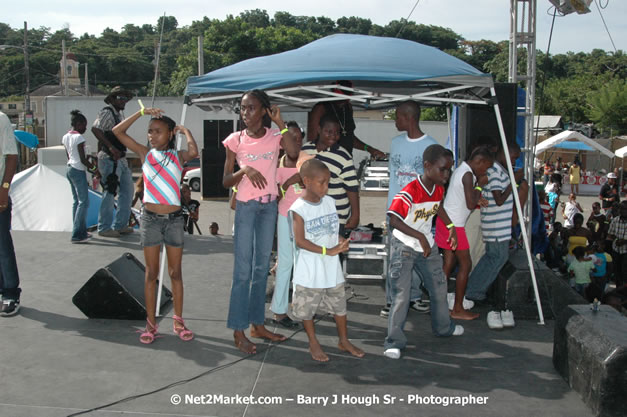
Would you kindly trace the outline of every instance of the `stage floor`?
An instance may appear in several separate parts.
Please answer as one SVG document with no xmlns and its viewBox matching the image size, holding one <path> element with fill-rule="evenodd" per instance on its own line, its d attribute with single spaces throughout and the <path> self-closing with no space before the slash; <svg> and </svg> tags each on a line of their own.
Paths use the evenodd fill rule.
<svg viewBox="0 0 627 417">
<path fill-rule="evenodd" d="M 531 321 L 518 321 L 514 330 L 490 331 L 485 322 L 486 311 L 480 310 L 482 319 L 464 324 L 466 331 L 462 337 L 436 338 L 431 333 L 429 316 L 410 312 L 406 328 L 410 343 L 400 360 L 394 361 L 381 356 L 387 321 L 378 315 L 385 296 L 380 282 L 351 283 L 348 319 L 350 339 L 367 354 L 360 360 L 338 351 L 335 324 L 327 317 L 317 324 L 319 339 L 331 359 L 327 364 L 315 363 L 309 356 L 305 332 L 282 332 L 292 338 L 276 347 L 261 343 L 256 356 L 246 357 L 233 347 L 232 332 L 225 327 L 233 262 L 231 237 L 186 236 L 183 272 L 185 285 L 185 319 L 197 336 L 192 342 L 182 342 L 172 334 L 171 309 L 159 322 L 163 336 L 150 345 L 139 344 L 137 331 L 143 322 L 86 319 L 70 299 L 97 269 L 128 251 L 143 260 L 138 234 L 120 239 L 95 238 L 89 245 L 69 245 L 69 233 L 39 232 L 13 232 L 23 289 L 21 314 L 12 318 L 0 318 L 2 348 L 0 352 L 0 416 L 17 417 L 64 416 L 127 399 L 88 416 L 107 416 L 128 413 L 139 416 L 344 416 L 350 414 L 364 416 L 399 415 L 514 416 L 531 415 L 554 416 L 592 416 L 580 398 L 552 368 L 553 321 L 541 326 Z M 248 405 L 236 403 L 247 396 L 274 396 L 282 405 Z M 328 400 L 327 405 L 298 404 L 298 400 Z M 485 404 L 442 406 L 465 399 Z M 337 404 L 331 404 L 337 394 Z"/>
</svg>

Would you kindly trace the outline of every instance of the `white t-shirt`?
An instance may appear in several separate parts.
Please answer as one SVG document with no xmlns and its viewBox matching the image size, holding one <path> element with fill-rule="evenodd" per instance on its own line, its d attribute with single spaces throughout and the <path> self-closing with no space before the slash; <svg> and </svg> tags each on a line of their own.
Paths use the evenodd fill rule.
<svg viewBox="0 0 627 417">
<path fill-rule="evenodd" d="M 333 198 L 325 195 L 317 205 L 298 197 L 289 210 L 289 218 L 292 219 L 292 212 L 296 213 L 304 220 L 305 238 L 314 244 L 328 248 L 338 245 L 339 219 Z M 322 289 L 335 287 L 344 281 L 339 255 L 331 256 L 310 252 L 301 248 L 295 248 L 294 276 L 293 283 L 308 288 Z"/>
<path fill-rule="evenodd" d="M 0 184 L 3 180 L 5 171 L 5 160 L 7 155 L 17 155 L 17 144 L 9 118 L 2 112 L 0 112 Z"/>
<path fill-rule="evenodd" d="M 62 140 L 62 142 L 67 152 L 68 156 L 68 165 L 78 170 L 85 171 L 86 169 L 85 165 L 81 162 L 80 155 L 78 149 L 78 145 L 85 142 L 85 138 L 78 132 L 73 130 L 65 134 Z"/>
<path fill-rule="evenodd" d="M 450 220 L 454 223 L 455 227 L 465 227 L 466 222 L 472 210 L 467 209 L 464 187 L 462 181 L 463 176 L 469 171 L 472 175 L 472 182 L 475 183 L 476 178 L 470 167 L 466 162 L 462 162 L 453 172 L 450 179 L 448 188 L 444 202 L 444 208 Z"/>
<path fill-rule="evenodd" d="M 564 222 L 564 227 L 568 228 L 574 226 L 573 219 L 574 215 L 578 213 L 581 213 L 576 204 L 569 201 L 565 203 L 564 212 L 565 217 Z"/>
</svg>

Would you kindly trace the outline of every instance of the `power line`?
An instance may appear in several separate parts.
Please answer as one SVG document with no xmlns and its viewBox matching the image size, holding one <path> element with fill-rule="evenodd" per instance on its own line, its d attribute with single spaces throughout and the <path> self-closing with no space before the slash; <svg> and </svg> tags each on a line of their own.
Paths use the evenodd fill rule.
<svg viewBox="0 0 627 417">
<path fill-rule="evenodd" d="M 614 47 L 615 52 L 617 52 L 617 49 L 614 43 L 613 39 L 605 21 L 605 20 L 598 3 L 597 0 L 594 0 L 596 6 L 598 10 L 602 20 L 605 28 L 607 32 L 613 47 Z M 606 3 L 605 7 L 607 7 L 608 3 Z"/>
<path fill-rule="evenodd" d="M 399 31 L 395 37 L 398 38 L 406 25 L 407 25 L 408 22 L 415 9 L 420 1 L 421 0 L 417 0 L 409 14 L 405 20 L 405 21 Z"/>
</svg>

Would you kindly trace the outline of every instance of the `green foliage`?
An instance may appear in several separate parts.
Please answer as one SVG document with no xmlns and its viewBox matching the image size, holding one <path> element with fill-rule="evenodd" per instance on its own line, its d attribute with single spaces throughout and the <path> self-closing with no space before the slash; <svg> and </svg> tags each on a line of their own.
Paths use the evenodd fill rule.
<svg viewBox="0 0 627 417">
<path fill-rule="evenodd" d="M 432 107 L 423 108 L 421 112 L 420 119 L 422 121 L 435 121 L 446 122 L 447 118 L 446 107 L 442 106 Z"/>
<path fill-rule="evenodd" d="M 605 84 L 598 90 L 589 93 L 589 106 L 588 112 L 590 119 L 596 123 L 598 127 L 614 134 L 623 134 L 627 133 L 627 82 L 623 79 L 614 79 Z"/>
<path fill-rule="evenodd" d="M 62 40 L 80 62 L 80 78 L 84 77 L 84 63 L 88 64 L 90 82 L 105 90 L 115 85 L 121 85 L 140 94 L 152 94 L 157 48 L 163 23 L 157 94 L 176 96 L 183 94 L 188 78 L 198 73 L 197 36 L 203 35 L 204 73 L 254 57 L 278 53 L 299 47 L 319 38 L 336 33 L 362 34 L 403 38 L 438 48 L 468 63 L 481 71 L 491 73 L 497 82 L 508 82 L 508 41 L 467 40 L 449 28 L 420 24 L 403 19 L 394 20 L 383 26 L 357 16 L 347 16 L 334 20 L 324 16 L 296 16 L 282 10 L 269 17 L 266 10 L 256 9 L 218 19 L 203 18 L 181 28 L 174 16 L 160 16 L 154 25 L 125 24 L 120 32 L 107 28 L 98 36 L 86 34 L 77 37 L 67 29 L 52 31 L 48 27 L 28 28 L 31 91 L 45 84 L 58 84 Z M 562 115 L 566 121 L 582 123 L 593 121 L 603 129 L 625 132 L 627 56 L 621 51 L 614 53 L 594 49 L 591 53 L 570 53 L 548 56 L 539 50 L 537 57 L 538 79 L 537 93 L 539 98 L 541 83 L 544 79 L 544 100 L 536 105 L 537 113 Z M 25 83 L 23 44 L 23 29 L 14 29 L 0 22 L 0 43 L 18 47 L 0 50 L 0 96 L 24 95 Z M 446 120 L 445 107 L 423 108 L 422 120 Z M 518 52 L 519 74 L 526 71 L 526 52 L 521 48 Z"/>
</svg>

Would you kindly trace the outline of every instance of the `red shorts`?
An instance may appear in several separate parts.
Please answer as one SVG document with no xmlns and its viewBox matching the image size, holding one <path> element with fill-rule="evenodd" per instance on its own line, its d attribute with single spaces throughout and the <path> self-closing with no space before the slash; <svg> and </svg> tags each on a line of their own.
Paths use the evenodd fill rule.
<svg viewBox="0 0 627 417">
<path fill-rule="evenodd" d="M 449 230 L 441 219 L 437 216 L 436 222 L 436 226 L 435 241 L 439 248 L 447 250 L 452 250 L 451 246 L 447 241 L 449 234 Z M 469 250 L 469 245 L 466 233 L 464 227 L 455 227 L 457 235 L 457 246 L 456 250 Z"/>
</svg>

